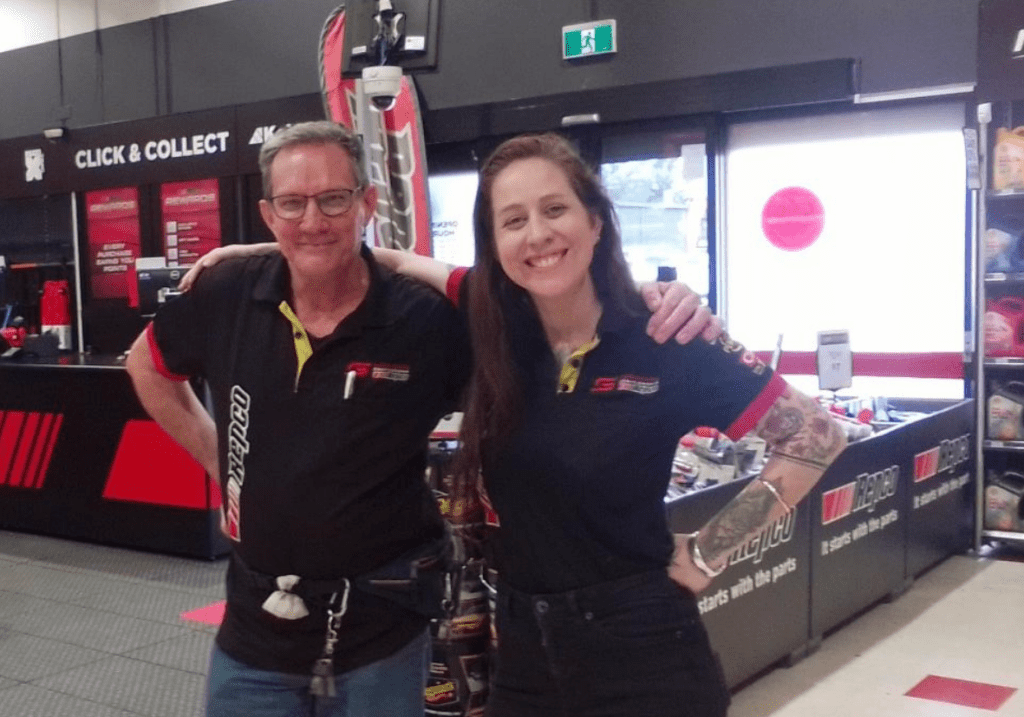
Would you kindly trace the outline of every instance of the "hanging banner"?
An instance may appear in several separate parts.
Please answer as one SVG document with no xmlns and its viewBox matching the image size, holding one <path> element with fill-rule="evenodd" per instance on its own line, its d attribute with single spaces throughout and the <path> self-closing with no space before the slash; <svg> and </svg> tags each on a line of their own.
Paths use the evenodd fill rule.
<svg viewBox="0 0 1024 717">
<path fill-rule="evenodd" d="M 134 280 L 134 262 L 140 255 L 140 234 L 138 190 L 134 186 L 124 188 L 90 191 L 85 194 L 89 255 L 90 286 L 93 299 L 129 298 Z"/>
<path fill-rule="evenodd" d="M 359 126 L 358 95 L 357 79 L 343 78 L 345 21 L 344 6 L 336 9 L 325 22 L 321 36 L 319 49 L 321 88 L 326 116 L 362 135 L 369 161 L 370 180 L 378 190 L 378 203 L 375 218 L 375 243 L 380 246 L 431 256 L 430 221 L 424 134 L 417 92 L 412 77 L 403 75 L 394 107 L 387 111 L 365 108 L 362 114 L 367 118 L 366 126 Z"/>
<path fill-rule="evenodd" d="M 195 181 L 166 183 L 161 186 L 162 226 L 165 258 L 169 267 L 193 265 L 201 256 L 221 245 L 221 230 L 218 179 L 207 179 Z"/>
</svg>

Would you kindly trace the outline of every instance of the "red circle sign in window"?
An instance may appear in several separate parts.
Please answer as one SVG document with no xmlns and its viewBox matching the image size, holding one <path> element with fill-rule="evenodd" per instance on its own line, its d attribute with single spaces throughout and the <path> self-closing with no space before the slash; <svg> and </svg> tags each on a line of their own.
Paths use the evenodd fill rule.
<svg viewBox="0 0 1024 717">
<path fill-rule="evenodd" d="M 802 187 L 788 187 L 778 191 L 769 198 L 762 211 L 762 226 L 765 236 L 774 246 L 787 251 L 797 251 L 807 248 L 820 236 L 824 223 L 824 211 L 822 203 L 814 193 Z"/>
</svg>

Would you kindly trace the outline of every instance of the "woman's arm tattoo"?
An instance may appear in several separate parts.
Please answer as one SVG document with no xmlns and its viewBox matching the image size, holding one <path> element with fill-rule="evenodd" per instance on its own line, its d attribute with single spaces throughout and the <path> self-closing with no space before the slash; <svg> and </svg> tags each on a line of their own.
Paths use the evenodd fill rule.
<svg viewBox="0 0 1024 717">
<path fill-rule="evenodd" d="M 767 442 L 774 453 L 791 460 L 824 469 L 837 452 L 842 443 L 841 433 L 836 423 L 823 413 L 815 401 L 803 395 L 787 390 L 783 395 L 770 409 L 758 426 L 757 434 Z"/>
<path fill-rule="evenodd" d="M 759 531 L 768 520 L 769 515 L 776 502 L 775 496 L 767 489 L 760 485 L 760 481 L 754 480 L 721 511 L 716 515 L 699 531 L 698 538 L 700 551 L 708 563 L 716 563 L 742 545 L 750 534 Z"/>
</svg>

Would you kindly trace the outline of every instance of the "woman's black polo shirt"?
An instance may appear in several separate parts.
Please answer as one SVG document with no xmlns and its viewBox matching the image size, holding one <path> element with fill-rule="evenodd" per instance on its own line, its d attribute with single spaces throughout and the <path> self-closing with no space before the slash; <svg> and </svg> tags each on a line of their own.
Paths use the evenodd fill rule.
<svg viewBox="0 0 1024 717">
<path fill-rule="evenodd" d="M 319 580 L 358 576 L 441 534 L 442 524 L 424 478 L 427 438 L 441 417 L 452 410 L 468 376 L 470 358 L 464 321 L 445 299 L 427 287 L 381 268 L 364 247 L 363 257 L 370 267 L 371 284 L 364 302 L 314 351 L 287 304 L 287 270 L 280 255 L 226 261 L 206 271 L 190 292 L 162 307 L 148 331 L 156 365 L 169 378 L 204 377 L 211 390 L 219 444 L 221 480 L 229 523 L 239 538 L 234 548 L 249 567 L 269 575 L 293 574 Z M 267 593 L 248 589 L 233 564 L 228 577 L 228 610 L 217 641 L 228 654 L 257 668 L 306 673 L 323 646 L 325 617 L 319 610 L 306 619 L 287 623 L 270 616 L 259 608 Z M 424 628 L 424 620 L 385 601 L 353 593 L 343 624 L 335 668 L 345 671 L 391 654 Z"/>
<path fill-rule="evenodd" d="M 647 316 L 629 317 L 606 309 L 599 326 L 597 343 L 571 357 L 565 366 L 559 366 L 549 351 L 535 358 L 522 422 L 501 453 L 484 459 L 484 481 L 500 522 L 497 545 L 498 570 L 505 583 L 527 593 L 558 593 L 668 566 L 673 547 L 663 504 L 678 439 L 699 425 L 718 427 L 735 440 L 751 430 L 785 388 L 786 383 L 748 351 L 724 335 L 711 344 L 699 339 L 681 347 L 674 342 L 659 346 L 645 334 Z"/>
</svg>

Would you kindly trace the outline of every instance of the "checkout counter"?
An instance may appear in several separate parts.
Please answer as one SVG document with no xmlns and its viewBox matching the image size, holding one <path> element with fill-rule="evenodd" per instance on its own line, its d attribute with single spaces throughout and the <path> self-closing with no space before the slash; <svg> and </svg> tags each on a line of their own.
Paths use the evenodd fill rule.
<svg viewBox="0 0 1024 717">
<path fill-rule="evenodd" d="M 199 465 L 150 420 L 136 398 L 122 361 L 70 354 L 48 359 L 27 357 L 0 363 L 0 528 L 52 535 L 203 558 L 213 558 L 228 552 L 228 544 L 219 531 L 220 490 Z"/>
</svg>

